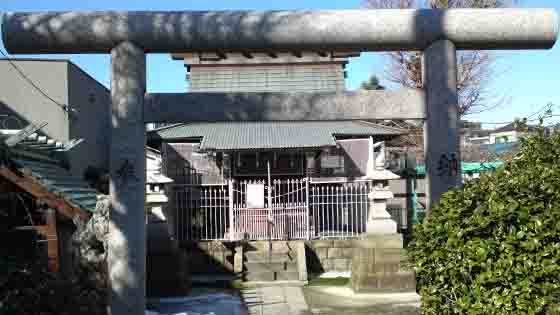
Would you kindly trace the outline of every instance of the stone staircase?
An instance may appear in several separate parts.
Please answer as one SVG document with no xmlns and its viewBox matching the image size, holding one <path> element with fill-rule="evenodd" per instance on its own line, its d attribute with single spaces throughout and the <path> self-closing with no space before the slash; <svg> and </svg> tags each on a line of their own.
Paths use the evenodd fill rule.
<svg viewBox="0 0 560 315">
<path fill-rule="evenodd" d="M 262 282 L 285 281 L 295 281 L 306 280 L 301 277 L 298 266 L 298 252 L 297 247 L 300 245 L 295 242 L 281 241 L 272 241 L 271 244 L 266 241 L 258 241 L 254 242 L 250 242 L 244 247 L 243 254 L 243 272 L 245 281 Z"/>
</svg>

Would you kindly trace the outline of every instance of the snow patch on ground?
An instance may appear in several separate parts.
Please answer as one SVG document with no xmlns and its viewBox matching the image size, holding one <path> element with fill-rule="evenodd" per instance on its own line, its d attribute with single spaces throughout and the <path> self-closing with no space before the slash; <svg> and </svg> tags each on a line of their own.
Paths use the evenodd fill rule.
<svg viewBox="0 0 560 315">
<path fill-rule="evenodd" d="M 227 294 L 219 293 L 190 297 L 166 298 L 152 300 L 155 310 L 146 312 L 146 315 L 242 315 L 246 314 L 243 303 L 239 297 Z"/>
<path fill-rule="evenodd" d="M 325 272 L 320 275 L 319 278 L 350 278 L 351 276 L 351 272 L 349 271 L 328 271 L 330 272 Z"/>
</svg>

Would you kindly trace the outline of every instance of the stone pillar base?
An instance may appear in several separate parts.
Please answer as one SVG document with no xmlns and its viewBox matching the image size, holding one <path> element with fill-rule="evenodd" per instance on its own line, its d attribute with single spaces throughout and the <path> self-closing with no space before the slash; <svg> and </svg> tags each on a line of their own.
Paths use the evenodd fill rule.
<svg viewBox="0 0 560 315">
<path fill-rule="evenodd" d="M 397 230 L 397 223 L 390 218 L 376 218 L 369 220 L 366 224 L 366 233 L 369 235 L 393 235 Z"/>
<path fill-rule="evenodd" d="M 402 234 L 396 234 L 376 235 L 368 235 L 366 239 L 353 241 L 354 248 L 352 261 L 351 280 L 351 287 L 355 293 L 408 292 L 415 292 L 416 288 L 415 274 L 412 270 L 408 270 L 402 267 L 405 258 L 404 254 Z"/>
</svg>

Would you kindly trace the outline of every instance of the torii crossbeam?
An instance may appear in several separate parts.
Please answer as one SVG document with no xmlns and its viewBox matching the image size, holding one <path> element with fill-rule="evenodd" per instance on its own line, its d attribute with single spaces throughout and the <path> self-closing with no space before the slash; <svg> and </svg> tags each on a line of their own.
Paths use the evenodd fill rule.
<svg viewBox="0 0 560 315">
<path fill-rule="evenodd" d="M 10 53 L 112 53 L 112 125 L 110 159 L 110 190 L 112 201 L 109 258 L 112 314 L 143 314 L 145 305 L 145 167 L 144 147 L 146 139 L 144 122 L 170 121 L 176 117 L 198 120 L 246 120 L 335 119 L 339 117 L 352 119 L 381 118 L 425 118 L 424 136 L 429 199 L 433 202 L 444 192 L 460 183 L 460 174 L 438 172 L 438 159 L 454 155 L 459 160 L 459 149 L 456 78 L 456 49 L 548 49 L 554 45 L 558 32 L 558 16 L 552 9 L 455 9 L 451 10 L 358 10 L 336 11 L 263 11 L 177 12 L 72 12 L 10 13 L 4 17 L 2 28 L 4 45 Z M 274 52 L 295 50 L 324 51 L 352 50 L 367 51 L 423 50 L 423 73 L 424 91 L 384 92 L 375 94 L 303 95 L 223 95 L 172 96 L 154 95 L 145 97 L 145 53 L 177 53 L 206 51 L 225 52 L 269 51 Z M 234 108 L 219 107 L 221 111 L 205 109 L 205 97 L 208 101 L 220 99 Z M 403 111 L 403 101 L 419 102 Z M 182 102 L 180 111 L 172 106 L 176 101 Z M 286 101 L 285 106 L 268 100 Z M 256 106 L 261 99 L 262 107 Z"/>
</svg>

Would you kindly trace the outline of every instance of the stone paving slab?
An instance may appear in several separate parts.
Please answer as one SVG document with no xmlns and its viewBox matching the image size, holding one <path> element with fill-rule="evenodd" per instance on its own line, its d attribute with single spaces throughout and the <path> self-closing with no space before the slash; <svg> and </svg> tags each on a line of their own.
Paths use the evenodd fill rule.
<svg viewBox="0 0 560 315">
<path fill-rule="evenodd" d="M 396 293 L 354 293 L 350 287 L 338 287 L 326 286 L 324 287 L 307 287 L 303 289 L 304 295 L 309 307 L 309 314 L 326 315 L 344 314 L 347 315 L 363 315 L 367 314 L 386 315 L 415 315 L 420 314 L 420 296 L 414 292 Z"/>
<path fill-rule="evenodd" d="M 250 288 L 242 290 L 241 295 L 251 315 L 300 315 L 308 309 L 301 287 L 277 286 L 270 286 L 266 287 L 262 287 Z"/>
<path fill-rule="evenodd" d="M 343 314 L 348 315 L 377 314 L 394 315 L 415 315 L 420 313 L 420 298 L 415 292 L 393 293 L 356 294 L 348 287 L 310 287 L 290 286 L 267 286 L 263 287 L 246 288 L 241 291 L 241 295 L 250 315 L 304 315 L 308 314 L 327 315 Z"/>
</svg>

